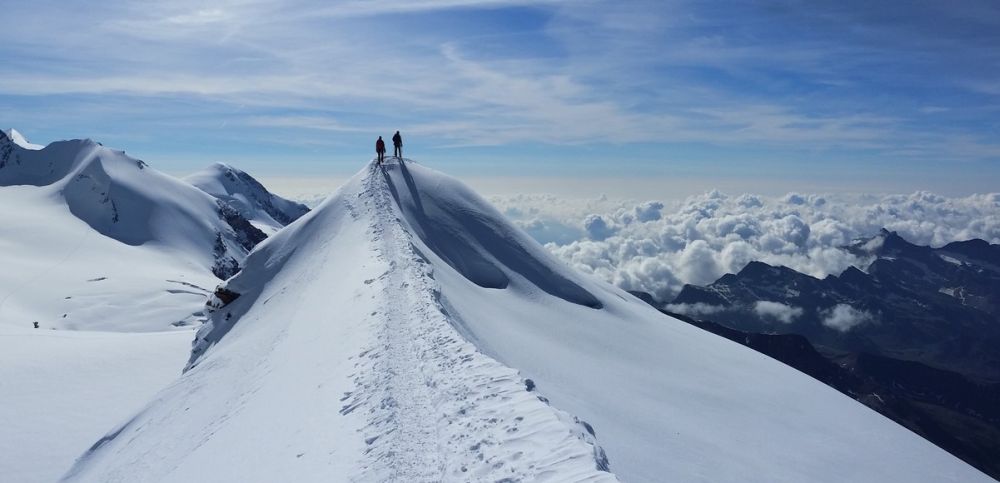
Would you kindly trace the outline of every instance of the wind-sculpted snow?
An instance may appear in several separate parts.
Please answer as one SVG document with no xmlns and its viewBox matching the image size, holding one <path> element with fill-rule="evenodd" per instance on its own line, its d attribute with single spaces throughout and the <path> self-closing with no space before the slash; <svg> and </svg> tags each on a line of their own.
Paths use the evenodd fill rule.
<svg viewBox="0 0 1000 483">
<path fill-rule="evenodd" d="M 3 396 L 0 411 L 0 480 L 6 483 L 51 483 L 57 480 L 82 452 L 94 443 L 94 439 L 146 404 L 157 392 L 178 377 L 193 331 L 132 333 L 87 331 L 38 330 L 27 327 L 10 327 L 0 323 L 0 385 Z"/>
<path fill-rule="evenodd" d="M 142 411 L 84 455 L 66 478 L 71 481 L 498 481 L 585 481 L 613 479 L 607 468 L 626 481 L 760 481 L 775 482 L 906 481 L 951 482 L 989 481 L 987 477 L 915 435 L 809 377 L 753 351 L 663 315 L 619 289 L 566 268 L 456 180 L 413 163 L 390 161 L 383 166 L 371 164 L 320 206 L 256 248 L 241 273 L 223 285 L 229 304 L 216 299 L 210 323 L 200 330 L 186 374 Z M 485 261 L 508 280 L 504 288 L 479 283 L 468 267 Z M 573 299 L 585 292 L 596 304 Z"/>
</svg>

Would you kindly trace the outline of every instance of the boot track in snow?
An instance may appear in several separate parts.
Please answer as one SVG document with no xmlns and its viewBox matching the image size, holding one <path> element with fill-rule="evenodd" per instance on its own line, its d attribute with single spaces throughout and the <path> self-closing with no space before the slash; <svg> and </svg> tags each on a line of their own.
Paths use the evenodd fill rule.
<svg viewBox="0 0 1000 483">
<path fill-rule="evenodd" d="M 442 309 L 440 286 L 427 259 L 416 248 L 394 196 L 390 171 L 403 168 L 395 162 L 371 167 L 316 211 L 255 250 L 242 273 L 223 284 L 239 296 L 227 304 L 218 299 L 209 321 L 199 330 L 186 373 L 136 416 L 95 443 L 64 478 L 68 481 L 108 482 L 151 481 L 388 481 L 411 482 L 464 481 L 617 481 L 587 425 L 553 407 L 530 390 L 518 372 L 481 353 L 455 329 L 452 318 Z M 235 462 L 222 468 L 210 462 L 222 459 Z"/>
<path fill-rule="evenodd" d="M 412 244 L 390 196 L 388 170 L 406 168 L 389 162 L 375 166 L 365 181 L 365 196 L 358 197 L 364 208 L 374 214 L 369 230 L 379 259 L 386 262 L 389 270 L 371 282 L 386 301 L 383 311 L 371 314 L 377 319 L 377 343 L 363 352 L 353 381 L 356 388 L 345 402 L 342 413 L 368 407 L 368 423 L 363 432 L 367 445 L 364 479 L 383 481 L 502 480 L 516 481 L 552 478 L 580 481 L 616 481 L 611 474 L 597 470 L 608 469 L 602 450 L 594 444 L 593 438 L 574 418 L 551 407 L 530 392 L 517 372 L 480 353 L 452 327 L 439 302 L 431 267 Z M 539 444 L 553 445 L 543 449 Z"/>
</svg>

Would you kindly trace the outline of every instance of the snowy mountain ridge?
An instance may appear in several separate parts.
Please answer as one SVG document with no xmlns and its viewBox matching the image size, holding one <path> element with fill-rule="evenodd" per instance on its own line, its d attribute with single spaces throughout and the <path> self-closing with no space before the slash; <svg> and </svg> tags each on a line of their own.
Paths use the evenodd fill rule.
<svg viewBox="0 0 1000 483">
<path fill-rule="evenodd" d="M 35 150 L 39 150 L 45 147 L 40 145 L 31 143 L 19 132 L 11 127 L 10 129 L 0 132 L 0 134 L 5 135 L 15 144 L 25 149 Z"/>
<path fill-rule="evenodd" d="M 248 260 L 248 269 L 224 285 L 241 297 L 214 312 L 210 323 L 199 330 L 189 369 L 183 380 L 157 397 L 158 402 L 94 447 L 68 476 L 69 481 L 125 481 L 150 478 L 177 482 L 195 474 L 205 478 L 205 459 L 236 451 L 259 456 L 274 454 L 246 467 L 211 476 L 212 481 L 359 479 L 365 481 L 403 481 L 533 479 L 575 479 L 581 481 L 615 481 L 599 468 L 603 455 L 584 426 L 529 392 L 518 373 L 479 353 L 446 322 L 427 274 L 426 262 L 416 253 L 399 225 L 392 222 L 387 192 L 376 187 L 380 180 L 375 175 L 359 177 L 312 213 L 263 244 Z M 136 452 L 159 452 L 165 443 L 169 450 L 134 467 Z M 244 431 L 263 422 L 266 438 L 246 439 Z M 276 408 L 289 408 L 289 418 L 259 417 Z M 326 324 L 317 321 L 329 312 L 327 304 L 336 307 L 337 316 Z M 126 443 L 147 421 L 152 425 L 136 439 Z M 298 405 L 307 405 L 308 419 L 299 418 Z M 359 322 L 354 325 L 336 324 L 345 318 Z M 322 306 L 294 302 L 324 300 Z M 278 318 L 288 321 L 285 327 L 271 322 Z M 182 405 L 199 411 L 173 411 Z M 187 442 L 202 441 L 193 449 Z"/>
<path fill-rule="evenodd" d="M 245 172 L 234 167 L 223 163 L 215 163 L 207 168 L 184 178 L 185 181 L 218 199 L 224 202 L 255 226 L 270 235 L 307 213 L 310 209 L 302 204 L 285 199 L 268 191 L 261 183 Z"/>
<path fill-rule="evenodd" d="M 235 273 L 229 268 L 240 263 L 249 250 L 238 241 L 239 236 L 235 228 L 219 215 L 219 207 L 214 198 L 188 184 L 150 168 L 143 161 L 129 157 L 124 152 L 107 148 L 89 139 L 54 142 L 39 150 L 24 149 L 5 136 L 0 142 L 0 186 L 35 186 L 53 198 L 61 198 L 72 214 L 103 235 L 133 246 L 152 244 L 171 250 L 188 259 L 212 268 L 222 279 Z"/>
<path fill-rule="evenodd" d="M 155 170 L 142 161 L 88 139 L 55 142 L 43 147 L 28 143 L 16 130 L 0 131 L 0 207 L 4 271 L 0 272 L 0 323 L 30 328 L 36 321 L 41 328 L 80 329 L 123 331 L 155 331 L 199 323 L 204 298 L 218 281 L 236 274 L 249 251 L 267 235 L 229 204 L 185 182 Z M 260 225 L 273 231 L 273 218 Z M 256 192 L 262 200 L 270 193 Z"/>
<path fill-rule="evenodd" d="M 844 249 L 868 260 L 865 271 L 852 266 L 840 274 L 818 279 L 783 266 L 771 266 L 759 261 L 749 262 L 739 273 L 725 275 L 707 286 L 686 285 L 669 307 L 679 311 L 693 309 L 712 312 L 705 317 L 741 330 L 801 334 L 817 345 L 844 352 L 861 351 L 918 362 L 964 374 L 975 380 L 994 382 L 1000 381 L 1000 355 L 996 350 L 1000 334 L 1000 246 L 977 240 L 954 242 L 939 248 L 912 244 L 897 234 L 884 229 L 876 235 L 856 240 Z"/>
<path fill-rule="evenodd" d="M 247 251 L 264 238 L 268 225 L 247 219 L 229 204 L 159 172 L 137 160 L 88 140 L 56 142 L 47 147 L 30 143 L 13 129 L 0 132 L 0 353 L 0 481 L 39 483 L 56 481 L 95 438 L 146 403 L 157 392 L 179 376 L 190 351 L 193 328 L 204 321 L 204 302 L 217 284 L 240 267 Z"/>
<path fill-rule="evenodd" d="M 69 481 L 295 480 L 432 481 L 500 480 L 599 481 L 619 477 L 627 481 L 988 481 L 987 477 L 911 433 L 818 382 L 764 356 L 663 315 L 623 291 L 569 270 L 462 183 L 412 162 L 370 164 L 317 208 L 256 247 L 247 259 L 245 268 L 221 287 L 208 323 L 199 332 L 186 373 L 130 420 L 97 442 L 65 477 Z M 220 467 L 218 460 L 240 462 Z"/>
</svg>

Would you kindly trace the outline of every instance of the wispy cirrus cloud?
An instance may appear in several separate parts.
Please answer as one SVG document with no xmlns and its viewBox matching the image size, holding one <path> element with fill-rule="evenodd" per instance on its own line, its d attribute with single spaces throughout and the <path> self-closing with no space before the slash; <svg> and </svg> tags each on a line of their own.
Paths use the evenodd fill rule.
<svg viewBox="0 0 1000 483">
<path fill-rule="evenodd" d="M 1000 144 L 994 140 L 998 101 L 990 82 L 1000 74 L 1000 55 L 994 49 L 999 16 L 995 3 L 975 1 L 935 5 L 776 2 L 769 6 L 680 1 L 367 0 L 346 2 L 230 0 L 209 3 L 189 1 L 146 3 L 106 0 L 80 5 L 43 0 L 5 5 L 0 98 L 9 106 L 9 123 L 44 136 L 88 135 L 95 124 L 127 141 L 137 141 L 169 128 L 176 139 L 210 141 L 202 124 L 244 130 L 244 145 L 233 144 L 236 134 L 215 137 L 227 152 L 257 152 L 292 136 L 314 146 L 330 140 L 366 153 L 371 134 L 398 127 L 416 135 L 413 146 L 449 150 L 475 158 L 482 147 L 505 147 L 512 156 L 535 152 L 536 145 L 557 146 L 574 157 L 611 162 L 603 153 L 638 143 L 665 161 L 684 161 L 690 170 L 699 166 L 694 160 L 712 160 L 711 166 L 735 166 L 750 160 L 776 172 L 854 160 L 853 170 L 877 161 L 887 166 L 920 163 L 930 181 L 947 174 L 944 164 L 974 162 L 994 177 Z M 85 122 L 70 114 L 96 101 L 112 105 L 148 106 L 146 117 L 101 111 Z M 175 159 L 172 145 L 140 142 L 134 148 Z M 192 118 L 191 131 L 178 128 L 176 118 Z M 801 158 L 802 166 L 768 162 Z"/>
</svg>

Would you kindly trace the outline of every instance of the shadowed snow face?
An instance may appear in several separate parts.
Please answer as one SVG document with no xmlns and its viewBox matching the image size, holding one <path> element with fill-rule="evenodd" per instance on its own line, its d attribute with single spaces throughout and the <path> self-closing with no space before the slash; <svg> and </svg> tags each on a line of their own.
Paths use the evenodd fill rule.
<svg viewBox="0 0 1000 483">
<path fill-rule="evenodd" d="M 550 265 L 537 259 L 542 250 L 533 249 L 534 241 L 508 228 L 503 216 L 477 195 L 452 180 L 435 175 L 416 165 L 385 165 L 385 171 L 392 194 L 410 224 L 426 246 L 468 280 L 482 287 L 500 289 L 507 288 L 512 282 L 511 277 L 522 278 L 545 292 L 573 303 L 595 308 L 601 308 L 600 300 L 586 290 L 553 270 Z"/>
</svg>

